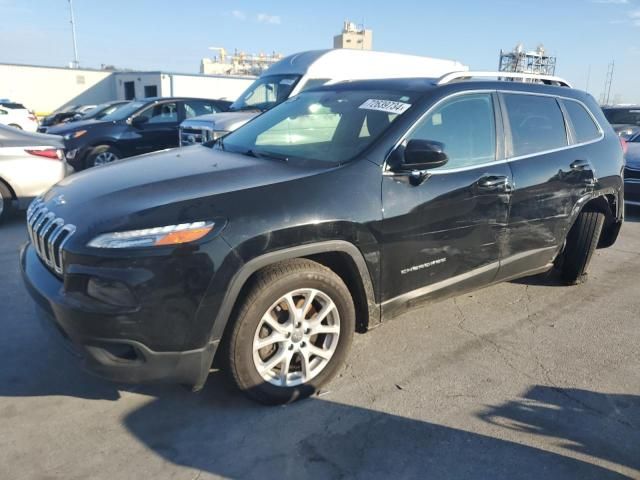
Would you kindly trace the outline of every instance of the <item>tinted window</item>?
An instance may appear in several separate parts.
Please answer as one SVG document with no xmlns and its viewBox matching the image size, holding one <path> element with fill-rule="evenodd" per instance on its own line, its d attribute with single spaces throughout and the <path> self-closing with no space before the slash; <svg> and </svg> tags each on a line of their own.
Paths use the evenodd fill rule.
<svg viewBox="0 0 640 480">
<path fill-rule="evenodd" d="M 563 115 L 556 99 L 550 97 L 531 95 L 504 94 L 511 129 L 513 148 L 513 155 L 518 156 L 551 150 L 567 146 L 567 138 Z"/>
<path fill-rule="evenodd" d="M 640 109 L 636 108 L 626 109 L 603 109 L 604 113 L 608 121 L 612 124 L 621 124 L 636 125 L 640 126 Z"/>
<path fill-rule="evenodd" d="M 184 102 L 185 112 L 185 117 L 189 118 L 197 116 L 215 113 L 219 111 L 214 104 L 210 102 L 193 100 L 189 100 Z"/>
<path fill-rule="evenodd" d="M 154 105 L 154 106 L 143 111 L 139 116 L 148 118 L 148 124 L 163 123 L 173 123 L 178 121 L 176 102 L 172 102 L 170 103 L 165 103 Z"/>
<path fill-rule="evenodd" d="M 592 117 L 580 103 L 574 101 L 566 100 L 563 102 L 572 124 L 576 137 L 576 141 L 579 143 L 587 142 L 599 138 L 600 132 Z"/>
<path fill-rule="evenodd" d="M 490 94 L 473 94 L 455 98 L 440 105 L 423 120 L 409 138 L 435 141 L 444 144 L 444 151 L 449 156 L 449 161 L 444 168 L 449 169 L 485 163 L 495 160 L 496 140 L 495 121 L 492 98 Z"/>
</svg>

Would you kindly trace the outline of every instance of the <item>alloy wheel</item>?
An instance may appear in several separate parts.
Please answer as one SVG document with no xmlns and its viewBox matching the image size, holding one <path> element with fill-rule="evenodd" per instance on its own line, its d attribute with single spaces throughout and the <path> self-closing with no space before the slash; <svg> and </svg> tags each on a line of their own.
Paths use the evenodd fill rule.
<svg viewBox="0 0 640 480">
<path fill-rule="evenodd" d="M 284 295 L 271 305 L 261 318 L 255 333 L 253 343 L 253 360 L 257 371 L 264 380 L 277 387 L 292 387 L 306 383 L 321 373 L 329 363 L 337 348 L 340 332 L 340 319 L 337 307 L 331 298 L 320 290 L 308 288 L 295 290 Z"/>
</svg>

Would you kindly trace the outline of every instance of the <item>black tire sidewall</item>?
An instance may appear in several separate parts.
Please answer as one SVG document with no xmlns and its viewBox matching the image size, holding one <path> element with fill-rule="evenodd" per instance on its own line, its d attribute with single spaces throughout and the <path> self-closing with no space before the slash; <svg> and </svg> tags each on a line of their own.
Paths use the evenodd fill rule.
<svg viewBox="0 0 640 480">
<path fill-rule="evenodd" d="M 351 297 L 347 288 L 338 277 L 334 278 L 326 272 L 299 272 L 280 278 L 258 293 L 258 297 L 246 311 L 242 318 L 237 319 L 237 333 L 229 351 L 235 370 L 234 375 L 241 389 L 253 398 L 263 403 L 272 404 L 288 403 L 311 395 L 337 374 L 347 356 L 355 328 L 355 311 Z M 265 381 L 256 370 L 253 360 L 253 341 L 255 332 L 262 317 L 272 304 L 288 292 L 306 288 L 314 288 L 321 291 L 330 297 L 336 305 L 340 318 L 340 334 L 338 344 L 333 356 L 323 371 L 305 384 L 294 387 L 278 387 Z"/>
<path fill-rule="evenodd" d="M 6 220 L 11 215 L 13 208 L 13 198 L 8 188 L 0 181 L 0 196 L 2 197 L 3 205 L 3 209 L 1 214 L 0 212 L 0 223 Z"/>
</svg>

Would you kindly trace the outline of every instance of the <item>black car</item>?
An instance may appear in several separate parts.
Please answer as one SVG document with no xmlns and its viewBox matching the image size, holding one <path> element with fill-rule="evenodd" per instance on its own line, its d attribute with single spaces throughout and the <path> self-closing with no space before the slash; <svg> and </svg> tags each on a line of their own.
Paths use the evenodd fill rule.
<svg viewBox="0 0 640 480">
<path fill-rule="evenodd" d="M 83 108 L 83 105 L 71 104 L 72 105 L 67 105 L 56 110 L 52 113 L 41 120 L 38 132 L 43 133 L 48 133 L 49 128 L 59 124 L 71 118 L 80 113 Z"/>
<path fill-rule="evenodd" d="M 116 381 L 169 380 L 201 389 L 215 360 L 248 395 L 264 403 L 285 403 L 312 394 L 340 370 L 354 333 L 363 331 L 424 302 L 456 295 L 495 283 L 556 269 L 567 284 L 583 282 L 594 249 L 612 246 L 623 222 L 623 152 L 619 140 L 591 95 L 563 86 L 473 79 L 473 72 L 463 72 L 462 78 L 356 81 L 304 91 L 214 143 L 166 151 L 80 173 L 58 184 L 30 206 L 27 219 L 31 242 L 20 252 L 24 280 L 45 318 L 80 354 L 89 370 Z"/>
<path fill-rule="evenodd" d="M 624 173 L 625 203 L 636 206 L 640 206 L 640 131 L 627 140 L 625 156 L 626 163 Z"/>
<path fill-rule="evenodd" d="M 49 134 L 63 135 L 67 149 L 67 161 L 77 170 L 112 162 L 118 159 L 178 146 L 178 126 L 185 118 L 210 113 L 226 111 L 231 102 L 220 100 L 166 97 L 168 98 L 153 98 L 137 101 L 133 101 L 98 119 L 82 120 L 48 129 Z"/>
<path fill-rule="evenodd" d="M 626 128 L 633 126 L 640 127 L 640 106 L 615 106 L 611 107 L 603 107 L 603 111 L 605 116 L 611 125 L 615 127 Z"/>
<path fill-rule="evenodd" d="M 121 107 L 131 102 L 127 100 L 120 100 L 118 101 L 107 102 L 97 105 L 83 113 L 77 113 L 73 116 L 62 121 L 61 123 L 69 123 L 82 120 L 99 120 L 108 115 L 114 112 Z"/>
</svg>

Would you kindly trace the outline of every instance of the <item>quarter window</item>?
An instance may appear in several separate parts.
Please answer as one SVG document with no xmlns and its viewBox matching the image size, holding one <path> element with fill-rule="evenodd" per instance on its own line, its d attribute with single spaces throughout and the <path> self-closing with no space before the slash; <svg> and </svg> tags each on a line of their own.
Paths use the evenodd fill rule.
<svg viewBox="0 0 640 480">
<path fill-rule="evenodd" d="M 582 143 L 594 140 L 600 137 L 600 131 L 598 127 L 591 116 L 583 106 L 578 102 L 567 100 L 563 100 L 564 105 L 571 121 L 576 138 L 577 143 Z"/>
<path fill-rule="evenodd" d="M 527 155 L 552 150 L 567 146 L 567 137 L 564 119 L 562 112 L 555 98 L 536 95 L 504 94 L 505 101 L 508 114 L 512 137 L 513 155 L 518 156 Z"/>
<path fill-rule="evenodd" d="M 449 158 L 448 163 L 442 168 L 449 169 L 475 165 L 495 161 L 496 139 L 495 120 L 492 97 L 490 94 L 469 94 L 451 99 L 439 106 L 422 121 L 408 139 L 417 139 L 433 141 L 444 144 L 444 150 Z"/>
</svg>

